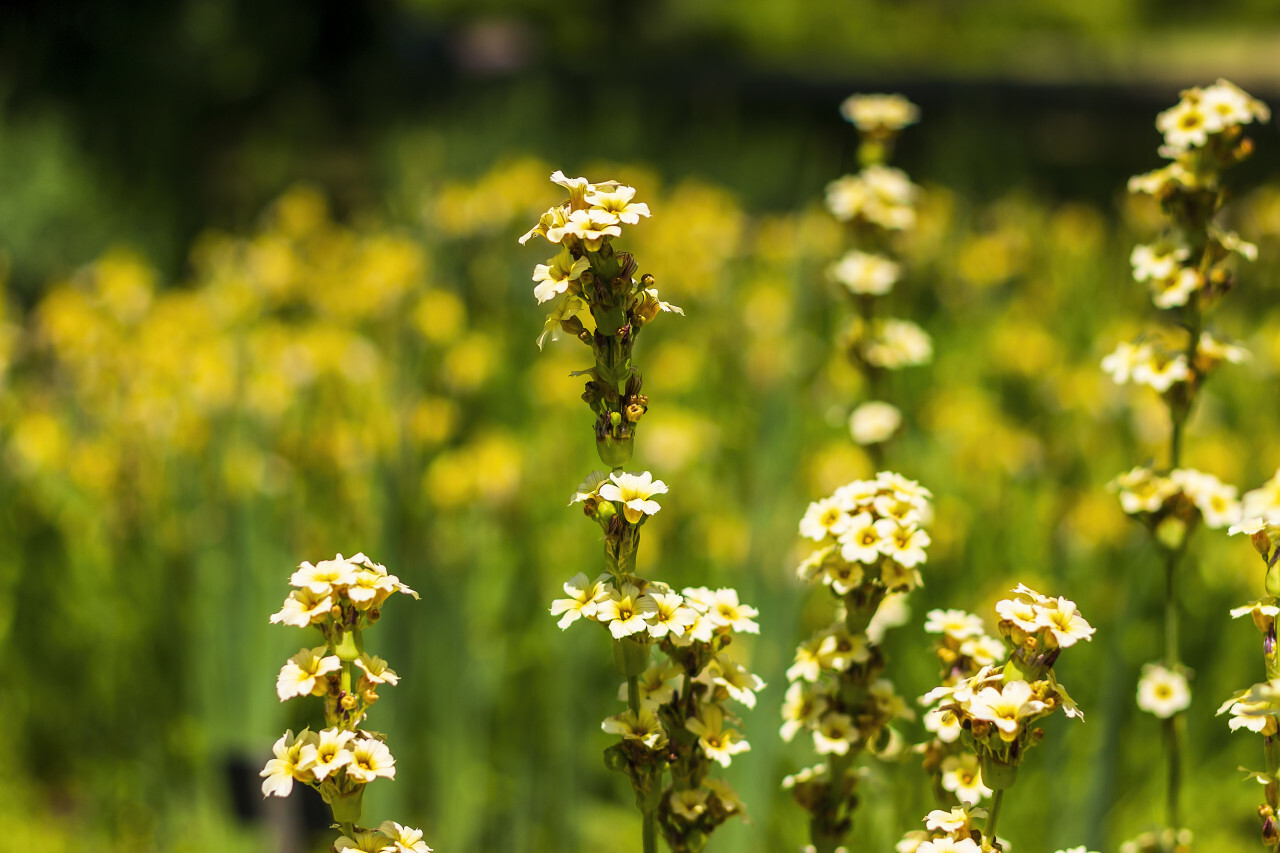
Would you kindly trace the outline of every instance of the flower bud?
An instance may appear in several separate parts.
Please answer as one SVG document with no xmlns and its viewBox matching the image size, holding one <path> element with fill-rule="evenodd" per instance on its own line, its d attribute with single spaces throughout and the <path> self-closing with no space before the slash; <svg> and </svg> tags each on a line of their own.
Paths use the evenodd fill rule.
<svg viewBox="0 0 1280 853">
<path fill-rule="evenodd" d="M 1156 538 L 1160 545 L 1169 550 L 1176 550 L 1181 547 L 1185 539 L 1187 531 L 1187 524 L 1182 520 L 1172 515 L 1162 520 L 1157 526 L 1154 532 Z"/>
<path fill-rule="evenodd" d="M 633 437 L 629 432 L 625 438 L 617 438 L 607 433 L 602 436 L 597 434 L 596 443 L 598 454 L 603 463 L 611 469 L 618 469 L 624 467 L 630 462 L 633 452 Z M 621 416 L 617 413 L 610 413 L 615 417 L 621 422 Z"/>
</svg>

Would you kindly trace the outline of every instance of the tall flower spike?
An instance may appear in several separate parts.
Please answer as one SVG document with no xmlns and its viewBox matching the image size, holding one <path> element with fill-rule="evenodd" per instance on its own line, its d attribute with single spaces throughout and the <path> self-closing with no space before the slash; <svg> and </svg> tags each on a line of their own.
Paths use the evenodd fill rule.
<svg viewBox="0 0 1280 853">
<path fill-rule="evenodd" d="M 784 702 L 780 735 L 788 742 L 804 730 L 811 736 L 815 753 L 826 758 L 824 769 L 783 781 L 799 804 L 809 812 L 811 841 L 817 851 L 836 850 L 851 828 L 857 799 L 855 762 L 865 753 L 876 755 L 892 752 L 898 739 L 889 726 L 896 719 L 909 719 L 913 714 L 881 674 L 884 668 L 879 622 L 921 581 L 918 566 L 925 562 L 928 538 L 919 521 L 929 515 L 929 490 L 897 474 L 884 471 L 873 480 L 848 483 L 830 496 L 811 503 L 800 523 L 800 534 L 819 546 L 796 574 L 812 583 L 829 587 L 837 605 L 837 619 L 797 649 L 795 664 L 786 673 L 792 683 Z"/>
<path fill-rule="evenodd" d="M 629 253 L 616 250 L 612 241 L 651 215 L 646 203 L 635 201 L 635 189 L 612 182 L 594 184 L 555 173 L 551 179 L 570 191 L 569 201 L 549 211 L 520 241 L 539 235 L 562 247 L 559 256 L 534 270 L 537 301 L 553 304 L 538 345 L 563 330 L 591 348 L 594 366 L 574 374 L 587 377 L 583 398 L 596 417 L 593 436 L 604 470 L 590 473 L 569 500 L 600 527 L 604 541 L 604 571 L 594 581 L 582 572 L 563 585 L 567 597 L 554 600 L 550 610 L 562 629 L 577 622 L 593 622 L 605 629 L 619 670 L 626 679 L 620 694 L 629 710 L 605 718 L 602 730 L 620 739 L 605 751 L 606 765 L 629 776 L 641 816 L 643 850 L 654 853 L 660 832 L 673 853 L 701 851 L 710 833 L 728 818 L 745 813 L 741 801 L 727 784 L 708 775 L 713 764 L 728 765 L 732 757 L 749 750 L 725 705 L 733 700 L 752 708 L 763 682 L 725 653 L 734 633 L 757 633 L 756 610 L 740 601 L 735 589 L 686 588 L 680 592 L 636 573 L 636 556 L 643 526 L 663 508 L 656 498 L 668 494 L 668 486 L 648 471 L 634 473 L 623 470 L 632 458 L 638 425 L 650 405 L 633 355 L 637 335 L 662 314 L 685 312 L 660 298 L 652 275 L 635 276 L 638 266 Z M 649 663 L 655 651 L 666 660 Z"/>
<path fill-rule="evenodd" d="M 261 771 L 263 796 L 288 797 L 296 782 L 315 789 L 329 806 L 336 826 L 344 833 L 333 843 L 336 850 L 431 852 L 418 830 L 386 820 L 377 830 L 359 827 L 365 787 L 379 778 L 395 779 L 396 762 L 381 736 L 367 731 L 362 726 L 381 686 L 398 684 L 399 677 L 382 658 L 364 651 L 363 634 L 380 616 L 376 611 L 396 592 L 419 597 L 382 566 L 361 553 L 347 559 L 341 555 L 313 564 L 304 561 L 290 579 L 294 588 L 281 611 L 269 617 L 271 622 L 320 629 L 325 645 L 302 649 L 283 666 L 276 684 L 280 701 L 311 695 L 324 698 L 325 728 L 315 733 L 306 728 L 295 737 L 290 730 L 273 745 L 274 756 Z"/>
<path fill-rule="evenodd" d="M 1134 248 L 1130 256 L 1133 279 L 1145 289 L 1157 309 L 1170 315 L 1171 322 L 1132 343 L 1121 342 L 1101 366 L 1117 382 L 1144 385 L 1159 393 L 1169 414 L 1170 432 L 1167 468 L 1136 468 L 1116 478 L 1109 488 L 1118 493 L 1123 511 L 1147 528 L 1164 564 L 1166 582 L 1163 613 L 1165 646 L 1161 661 L 1145 665 L 1137 691 L 1138 707 L 1162 719 L 1167 762 L 1165 831 L 1172 837 L 1182 830 L 1181 785 L 1185 730 L 1182 713 L 1191 703 L 1191 693 L 1177 644 L 1179 607 L 1173 590 L 1193 532 L 1201 523 L 1210 528 L 1228 527 L 1239 520 L 1241 511 L 1235 488 L 1206 473 L 1182 468 L 1184 428 L 1206 380 L 1223 362 L 1238 362 L 1247 355 L 1242 348 L 1223 343 L 1203 328 L 1210 312 L 1234 286 L 1237 258 L 1255 259 L 1257 249 L 1214 223 L 1225 199 L 1221 179 L 1226 170 L 1249 156 L 1253 144 L 1243 135 L 1246 124 L 1270 119 L 1267 108 L 1231 83 L 1221 80 L 1212 85 L 1184 90 L 1178 103 L 1158 116 L 1155 122 L 1165 141 L 1158 153 L 1174 162 L 1129 181 L 1129 192 L 1154 196 L 1168 220 L 1164 235 Z"/>
</svg>

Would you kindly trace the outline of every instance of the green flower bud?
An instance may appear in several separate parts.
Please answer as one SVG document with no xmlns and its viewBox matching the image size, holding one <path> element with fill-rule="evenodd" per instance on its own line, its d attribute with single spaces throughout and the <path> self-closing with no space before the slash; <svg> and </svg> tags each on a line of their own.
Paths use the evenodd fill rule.
<svg viewBox="0 0 1280 853">
<path fill-rule="evenodd" d="M 615 470 L 626 466 L 632 458 L 634 447 L 634 441 L 632 435 L 628 434 L 627 438 L 616 438 L 608 433 L 602 436 L 597 435 L 596 444 L 599 457 L 608 468 Z M 621 423 L 621 416 L 616 413 L 612 413 L 617 419 Z"/>
<path fill-rule="evenodd" d="M 620 671 L 627 677 L 638 676 L 644 673 L 648 666 L 650 655 L 650 644 L 638 642 L 630 637 L 613 640 L 613 648 L 615 663 Z"/>
</svg>

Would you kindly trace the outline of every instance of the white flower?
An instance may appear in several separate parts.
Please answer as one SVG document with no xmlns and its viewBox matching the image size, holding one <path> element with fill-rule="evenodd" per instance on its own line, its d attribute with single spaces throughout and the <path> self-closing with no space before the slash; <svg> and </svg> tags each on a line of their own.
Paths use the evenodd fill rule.
<svg viewBox="0 0 1280 853">
<path fill-rule="evenodd" d="M 850 250 L 828 269 L 828 275 L 834 280 L 844 285 L 853 295 L 884 295 L 891 291 L 900 275 L 900 266 L 891 260 L 882 256 Z"/>
<path fill-rule="evenodd" d="M 667 493 L 668 489 L 665 483 L 660 480 L 654 481 L 649 471 L 638 474 L 626 473 L 609 475 L 610 482 L 599 487 L 599 494 L 602 499 L 623 504 L 622 510 L 626 519 L 633 524 L 637 523 L 646 515 L 653 515 L 662 508 L 656 501 L 649 499 L 654 495 Z"/>
<path fill-rule="evenodd" d="M 625 582 L 619 590 L 609 588 L 609 595 L 597 604 L 596 620 L 609 626 L 612 635 L 616 640 L 649 629 L 647 618 L 656 610 L 656 604 L 650 596 L 642 596 L 636 586 Z"/>
<path fill-rule="evenodd" d="M 1146 664 L 1143 668 L 1137 690 L 1137 704 L 1139 708 L 1163 719 L 1168 718 L 1184 710 L 1189 706 L 1191 698 L 1187 679 L 1182 673 L 1157 664 Z"/>
<path fill-rule="evenodd" d="M 837 537 L 849 528 L 850 519 L 844 502 L 832 497 L 810 503 L 799 525 L 800 535 L 815 541 L 821 541 L 829 534 Z"/>
<path fill-rule="evenodd" d="M 641 216 L 649 218 L 650 212 L 647 204 L 632 202 L 636 192 L 635 188 L 627 186 L 617 186 L 610 190 L 595 188 L 585 194 L 585 202 L 592 206 L 593 211 L 600 213 L 599 219 L 606 224 L 621 222 L 627 224 L 637 224 Z"/>
<path fill-rule="evenodd" d="M 602 574 L 592 582 L 585 573 L 580 572 L 562 586 L 569 598 L 553 600 L 550 610 L 552 616 L 564 614 L 557 625 L 563 630 L 582 617 L 593 619 L 596 615 L 599 603 L 609 597 L 612 587 L 606 582 L 610 575 Z"/>
<path fill-rule="evenodd" d="M 589 267 L 589 261 L 584 257 L 575 259 L 570 253 L 567 247 L 562 247 L 561 252 L 545 264 L 537 264 L 534 269 L 532 280 L 539 283 L 534 290 L 534 294 L 539 304 L 549 301 L 558 295 L 566 292 L 571 283 L 578 280 Z"/>
<path fill-rule="evenodd" d="M 849 424 L 851 436 L 857 444 L 868 445 L 886 441 L 893 436 L 901 424 L 902 419 L 901 412 L 890 403 L 879 401 L 869 401 L 857 407 L 850 415 Z"/>
<path fill-rule="evenodd" d="M 898 94 L 856 94 L 848 97 L 840 106 L 840 114 L 862 132 L 897 131 L 917 122 L 919 118 L 919 109 L 903 96 Z"/>
</svg>

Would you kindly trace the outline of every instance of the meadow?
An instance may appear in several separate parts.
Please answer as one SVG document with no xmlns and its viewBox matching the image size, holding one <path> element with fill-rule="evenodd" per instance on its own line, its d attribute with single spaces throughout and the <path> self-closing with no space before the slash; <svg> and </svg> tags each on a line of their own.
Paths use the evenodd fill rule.
<svg viewBox="0 0 1280 853">
<path fill-rule="evenodd" d="M 806 552 L 796 528 L 809 503 L 877 470 L 874 456 L 849 440 L 848 407 L 866 395 L 865 378 L 837 349 L 841 294 L 825 272 L 847 243 L 818 193 L 787 209 L 718 180 L 643 162 L 549 161 L 513 148 L 471 168 L 435 169 L 414 161 L 404 138 L 393 192 L 352 205 L 315 182 L 289 186 L 242 229 L 207 225 L 186 248 L 180 275 L 125 242 L 9 301 L 0 328 L 0 438 L 7 475 L 1 479 L 0 664 L 6 673 L 0 790 L 8 849 L 206 851 L 323 850 L 327 819 L 294 798 L 262 801 L 258 773 L 280 731 L 316 724 L 309 706 L 279 702 L 272 683 L 297 638 L 270 622 L 298 562 L 364 551 L 422 596 L 388 603 L 376 643 L 401 676 L 376 711 L 399 762 L 395 782 L 370 788 L 366 813 L 412 822 L 438 852 L 640 850 L 638 821 L 625 780 L 604 767 L 600 720 L 623 709 L 609 649 L 560 632 L 547 610 L 571 574 L 599 572 L 599 543 L 568 499 L 596 462 L 576 371 L 590 363 L 573 337 L 536 346 L 543 322 L 528 272 L 544 256 L 515 242 L 562 193 L 547 178 L 556 170 L 633 185 L 654 215 L 627 230 L 627 248 L 686 316 L 666 316 L 636 344 L 650 400 L 634 463 L 668 483 L 663 512 L 648 521 L 638 566 L 680 586 L 732 586 L 759 609 L 759 636 L 735 638 L 735 651 L 768 685 L 741 715 L 751 747 L 725 772 L 750 814 L 717 832 L 709 851 L 795 850 L 805 842 L 805 818 L 779 783 L 811 761 L 807 746 L 777 737 L 793 647 L 832 617 L 830 603 L 795 578 Z M 932 542 L 908 622 L 887 635 L 888 673 L 911 705 L 939 682 L 925 612 L 958 607 L 984 616 L 1019 583 L 1075 600 L 1097 633 L 1056 668 L 1088 721 L 1052 719 L 1001 813 L 1001 832 L 1018 850 L 1117 849 L 1122 840 L 1162 826 L 1164 771 L 1159 724 L 1134 705 L 1139 672 L 1162 648 L 1163 569 L 1142 528 L 1128 520 L 1107 483 L 1139 463 L 1164 464 L 1169 414 L 1154 391 L 1115 386 L 1099 363 L 1155 320 L 1156 310 L 1131 273 L 1130 250 L 1162 229 L 1158 205 L 1117 185 L 1107 201 L 1021 186 L 986 197 L 947 185 L 937 159 L 916 157 L 910 173 L 923 187 L 916 226 L 893 241 L 904 283 L 885 300 L 932 336 L 933 363 L 891 375 L 887 391 L 908 417 L 890 464 L 933 492 Z M 1199 530 L 1181 575 L 1182 651 L 1196 697 L 1186 714 L 1185 820 L 1203 851 L 1257 843 L 1256 788 L 1237 767 L 1259 765 L 1258 742 L 1213 713 L 1234 690 L 1263 678 L 1256 635 L 1227 611 L 1260 594 L 1262 573 L 1245 538 Z M 1208 382 L 1186 426 L 1183 462 L 1249 491 L 1280 469 L 1280 313 L 1274 309 L 1280 241 L 1280 182 L 1251 174 L 1226 207 L 1224 221 L 1259 248 L 1212 324 L 1253 354 Z M 917 755 L 868 764 L 851 849 L 888 850 L 936 804 Z M 467 146 L 438 137 L 436 162 L 465 163 Z M 1159 166 L 1156 130 L 1127 161 Z M 896 724 L 908 744 L 926 739 L 920 720 Z M 1262 162 L 1275 147 L 1269 126 L 1255 134 Z M 931 134 L 928 111 L 908 135 Z"/>
</svg>

